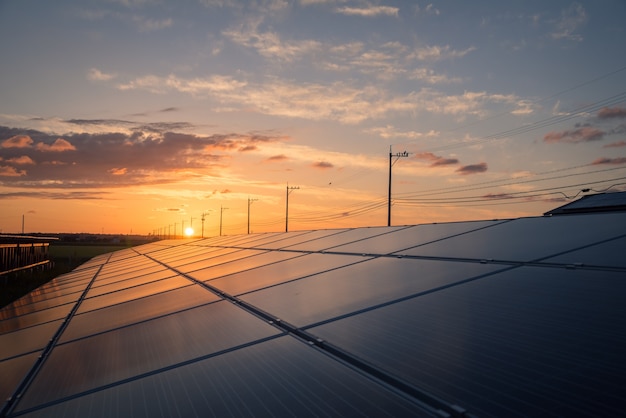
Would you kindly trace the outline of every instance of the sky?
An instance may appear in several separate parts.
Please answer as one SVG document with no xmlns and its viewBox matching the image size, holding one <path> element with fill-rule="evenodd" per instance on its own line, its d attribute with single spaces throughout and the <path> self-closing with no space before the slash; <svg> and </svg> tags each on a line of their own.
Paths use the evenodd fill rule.
<svg viewBox="0 0 626 418">
<path fill-rule="evenodd" d="M 84 233 L 173 235 L 190 226 L 204 236 L 387 225 L 391 170 L 391 226 L 535 216 L 590 193 L 626 191 L 626 4 L 623 0 L 563 1 L 531 1 L 257 0 L 0 0 L 0 233 Z"/>
</svg>

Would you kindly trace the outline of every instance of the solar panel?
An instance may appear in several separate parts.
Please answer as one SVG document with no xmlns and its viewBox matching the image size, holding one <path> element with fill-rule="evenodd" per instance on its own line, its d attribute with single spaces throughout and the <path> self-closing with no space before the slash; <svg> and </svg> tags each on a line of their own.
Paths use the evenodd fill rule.
<svg viewBox="0 0 626 418">
<path fill-rule="evenodd" d="M 67 274 L 62 275 L 0 311 L 0 394 L 4 400 L 1 417 L 76 416 L 321 416 L 620 416 L 626 396 L 626 310 L 622 309 L 626 291 L 626 213 L 605 213 L 423 225 L 288 232 L 160 241 L 96 257 Z"/>
</svg>

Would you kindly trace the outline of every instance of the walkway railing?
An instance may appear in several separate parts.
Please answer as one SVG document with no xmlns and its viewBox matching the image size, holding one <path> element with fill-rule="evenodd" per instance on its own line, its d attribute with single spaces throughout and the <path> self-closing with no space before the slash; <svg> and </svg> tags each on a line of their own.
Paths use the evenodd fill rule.
<svg viewBox="0 0 626 418">
<path fill-rule="evenodd" d="M 56 240 L 58 238 L 9 235 L 0 235 L 0 277 L 4 277 L 12 273 L 34 269 L 39 267 L 44 268 L 50 267 L 49 250 L 50 241 Z"/>
</svg>

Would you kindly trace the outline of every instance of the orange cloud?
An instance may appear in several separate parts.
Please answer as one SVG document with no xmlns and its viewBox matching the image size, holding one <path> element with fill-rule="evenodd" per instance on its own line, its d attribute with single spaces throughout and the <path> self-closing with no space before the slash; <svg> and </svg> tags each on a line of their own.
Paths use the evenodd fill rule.
<svg viewBox="0 0 626 418">
<path fill-rule="evenodd" d="M 16 177 L 25 176 L 27 173 L 23 170 L 19 170 L 19 172 L 16 168 L 9 166 L 0 166 L 0 176 L 5 177 Z"/>
<path fill-rule="evenodd" d="M 14 164 L 18 164 L 22 165 L 27 164 L 35 164 L 35 162 L 29 157 L 24 155 L 19 157 L 8 159 L 6 161 Z"/>
<path fill-rule="evenodd" d="M 127 168 L 113 168 L 107 171 L 113 175 L 125 175 L 127 172 Z"/>
<path fill-rule="evenodd" d="M 33 145 L 33 140 L 27 135 L 16 135 L 2 142 L 1 147 L 4 148 L 29 148 Z"/>
<path fill-rule="evenodd" d="M 288 160 L 288 157 L 286 155 L 282 154 L 281 155 L 277 155 L 269 157 L 264 161 L 269 162 L 283 161 Z"/>
<path fill-rule="evenodd" d="M 312 163 L 312 167 L 319 169 L 326 169 L 333 168 L 334 166 L 333 164 L 328 162 L 321 161 L 313 164 Z"/>
<path fill-rule="evenodd" d="M 50 145 L 46 144 L 42 142 L 36 144 L 36 149 L 44 152 L 56 152 L 73 151 L 77 149 L 68 141 L 62 138 L 58 138 Z"/>
</svg>

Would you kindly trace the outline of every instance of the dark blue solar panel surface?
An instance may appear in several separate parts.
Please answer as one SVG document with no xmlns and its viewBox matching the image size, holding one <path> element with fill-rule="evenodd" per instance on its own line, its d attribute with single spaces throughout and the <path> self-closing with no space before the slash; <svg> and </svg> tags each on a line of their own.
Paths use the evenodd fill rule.
<svg viewBox="0 0 626 418">
<path fill-rule="evenodd" d="M 620 416 L 626 399 L 626 311 L 623 307 L 626 299 L 626 212 L 409 226 L 307 231 L 160 241 L 99 256 L 0 310 L 0 394 L 3 400 L 1 416 L 353 416 L 552 416 Z"/>
</svg>

